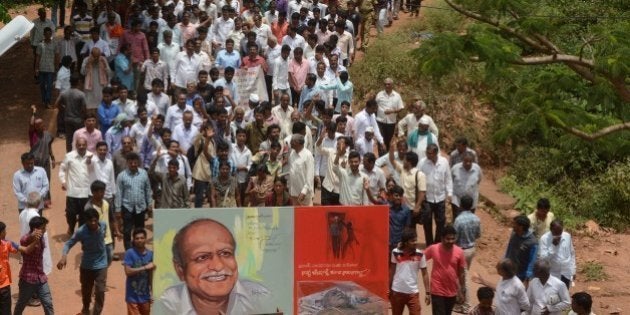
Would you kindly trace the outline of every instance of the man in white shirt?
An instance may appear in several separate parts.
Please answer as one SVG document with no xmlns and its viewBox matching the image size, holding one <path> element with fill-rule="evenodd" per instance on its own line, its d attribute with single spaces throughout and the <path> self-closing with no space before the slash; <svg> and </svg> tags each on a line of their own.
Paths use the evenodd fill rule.
<svg viewBox="0 0 630 315">
<path fill-rule="evenodd" d="M 291 151 L 288 161 L 290 167 L 289 178 L 289 194 L 293 205 L 297 206 L 301 205 L 306 206 L 313 206 L 313 201 L 314 189 L 313 185 L 314 179 L 314 159 L 312 154 L 305 146 L 305 139 L 303 135 L 299 134 L 293 134 L 290 141 Z"/>
<path fill-rule="evenodd" d="M 183 114 L 182 123 L 176 125 L 172 131 L 171 139 L 178 141 L 183 152 L 188 152 L 188 150 L 192 144 L 195 138 L 199 132 L 198 128 L 192 124 L 193 118 L 193 113 L 189 111 L 185 111 Z"/>
<path fill-rule="evenodd" d="M 120 113 L 123 113 L 132 120 L 136 117 L 137 111 L 136 102 L 128 98 L 128 88 L 121 84 L 118 89 L 119 94 L 119 98 L 113 101 L 112 104 L 118 106 Z"/>
<path fill-rule="evenodd" d="M 171 30 L 166 30 L 163 32 L 164 42 L 158 43 L 157 49 L 159 50 L 160 60 L 166 64 L 168 71 L 169 75 L 175 72 L 175 66 L 177 61 L 177 57 L 181 50 L 180 45 L 173 40 L 173 34 Z M 162 82 L 170 82 L 166 80 Z"/>
<path fill-rule="evenodd" d="M 339 177 L 339 200 L 341 205 L 363 205 L 368 202 L 365 193 L 363 185 L 368 179 L 359 169 L 361 158 L 358 152 L 352 150 L 348 155 L 348 168 L 341 167 L 339 163 L 339 159 L 344 153 L 339 148 L 334 161 L 333 171 Z"/>
<path fill-rule="evenodd" d="M 376 95 L 376 100 L 378 104 L 378 110 L 376 116 L 379 128 L 383 136 L 384 141 L 388 147 L 393 135 L 397 120 L 397 115 L 404 107 L 400 94 L 393 90 L 393 80 L 387 77 L 384 81 L 385 88 Z"/>
<path fill-rule="evenodd" d="M 138 121 L 134 123 L 130 129 L 129 134 L 130 137 L 135 140 L 135 145 L 138 150 L 142 147 L 144 138 L 148 133 L 149 127 L 152 125 L 148 119 L 148 113 L 146 107 L 142 107 L 137 110 Z"/>
<path fill-rule="evenodd" d="M 236 175 L 237 177 L 238 188 L 240 192 L 240 204 L 242 205 L 245 200 L 245 192 L 248 184 L 247 179 L 248 172 L 252 164 L 252 153 L 248 147 L 245 144 L 247 140 L 247 135 L 246 131 L 242 129 L 238 129 L 236 133 L 236 143 L 232 144 L 232 146 L 230 158 L 237 171 Z"/>
<path fill-rule="evenodd" d="M 167 94 L 163 93 L 164 87 L 164 81 L 159 79 L 155 79 L 152 83 L 151 92 L 147 94 L 147 110 L 148 115 L 152 117 L 158 114 L 162 115 L 166 115 L 167 109 L 171 105 L 170 98 Z M 153 113 L 148 110 L 150 106 L 149 103 L 153 105 L 157 111 Z"/>
<path fill-rule="evenodd" d="M 417 127 L 421 118 L 426 117 L 429 123 L 429 131 L 434 134 L 437 138 L 439 135 L 439 131 L 432 118 L 425 113 L 426 109 L 426 103 L 421 100 L 416 100 L 410 107 L 411 112 L 398 122 L 398 136 L 403 137 L 407 136 L 413 132 Z M 455 165 L 452 162 L 451 165 Z"/>
<path fill-rule="evenodd" d="M 288 67 L 289 69 L 289 56 L 291 52 L 291 47 L 285 44 L 284 44 L 281 49 L 280 57 L 279 55 L 274 62 L 272 74 L 272 89 L 274 97 L 274 102 L 276 105 L 280 104 L 282 94 L 287 94 L 289 97 L 289 103 L 291 103 L 290 89 L 289 80 Z"/>
<path fill-rule="evenodd" d="M 338 20 L 340 21 L 335 22 L 335 33 L 338 37 L 337 46 L 341 51 L 341 56 L 342 64 L 347 67 L 353 63 L 355 54 L 354 49 L 354 39 L 352 35 L 347 31 L 344 30 L 346 25 L 344 21 Z"/>
<path fill-rule="evenodd" d="M 426 175 L 426 195 L 422 215 L 426 244 L 440 243 L 441 239 L 441 235 L 446 223 L 446 216 L 445 212 L 447 204 L 450 204 L 453 188 L 452 179 L 449 166 L 447 159 L 439 155 L 439 149 L 436 144 L 431 144 L 427 146 L 425 158 L 419 162 L 419 169 Z M 436 230 L 435 239 L 433 233 L 433 217 L 435 216 Z"/>
<path fill-rule="evenodd" d="M 539 259 L 548 261 L 550 265 L 550 271 L 551 275 L 559 279 L 570 289 L 571 282 L 575 279 L 576 269 L 576 260 L 574 247 L 572 241 L 571 235 L 563 230 L 563 221 L 556 219 L 550 223 L 550 230 L 541 236 L 539 243 Z"/>
<path fill-rule="evenodd" d="M 341 152 L 343 156 L 339 157 L 339 162 L 342 167 L 347 167 L 348 153 L 347 146 L 348 138 L 342 136 L 337 138 L 335 142 L 335 147 L 332 148 L 323 146 L 324 136 L 320 136 L 316 143 L 316 148 L 319 156 L 327 161 L 321 186 L 322 186 L 321 195 L 321 205 L 340 205 L 339 197 L 340 199 L 339 190 L 340 186 L 339 179 L 333 169 L 334 165 L 334 161 L 337 157 L 337 153 Z M 323 129 L 322 134 L 325 133 Z"/>
<path fill-rule="evenodd" d="M 417 128 L 410 133 L 407 137 L 409 150 L 415 152 L 421 161 L 426 155 L 426 149 L 430 144 L 434 144 L 439 146 L 437 137 L 429 131 L 429 121 L 426 117 L 422 117 L 419 121 Z"/>
<path fill-rule="evenodd" d="M 381 168 L 385 167 L 385 169 L 390 177 L 394 179 L 398 185 L 401 185 L 400 173 L 396 169 L 389 160 L 389 151 L 388 153 L 378 158 L 375 163 L 376 167 Z M 408 150 L 407 149 L 408 147 L 406 141 L 397 141 L 396 146 L 396 152 L 394 152 L 394 159 L 398 164 L 403 165 L 403 160 Z"/>
<path fill-rule="evenodd" d="M 182 91 L 186 91 L 186 84 L 189 82 L 195 82 L 198 76 L 198 72 L 202 69 L 201 59 L 194 51 L 195 47 L 195 43 L 193 39 L 187 41 L 185 46 L 186 50 L 178 54 L 175 64 L 170 75 L 171 80 L 171 84 Z"/>
<path fill-rule="evenodd" d="M 381 150 L 385 151 L 384 141 L 382 137 L 374 114 L 377 112 L 378 105 L 375 99 L 368 100 L 364 109 L 355 116 L 354 123 L 354 138 L 356 142 L 363 137 L 368 127 L 372 127 L 374 130 L 374 134 Z"/>
<path fill-rule="evenodd" d="M 146 60 L 142 65 L 141 72 L 144 73 L 144 88 L 147 90 L 151 90 L 151 85 L 154 79 L 159 79 L 163 81 L 163 82 L 167 82 L 170 71 L 169 67 L 164 61 L 160 60 L 160 51 L 156 48 L 151 48 L 150 52 L 151 54 L 151 58 Z"/>
<path fill-rule="evenodd" d="M 221 10 L 222 15 L 220 19 L 215 20 L 211 27 L 211 32 L 213 40 L 214 51 L 217 51 L 224 47 L 226 39 L 227 39 L 229 34 L 234 30 L 234 20 L 231 18 L 229 13 L 232 8 L 228 5 L 224 5 Z"/>
<path fill-rule="evenodd" d="M 369 185 L 369 189 L 372 196 L 378 195 L 381 190 L 386 190 L 386 179 L 383 170 L 375 166 L 376 156 L 372 152 L 366 153 L 363 157 L 362 164 L 360 168 L 360 172 L 368 179 Z"/>
<path fill-rule="evenodd" d="M 543 314 L 554 315 L 559 315 L 564 314 L 564 311 L 569 310 L 571 306 L 571 302 L 568 289 L 563 282 L 550 274 L 550 266 L 548 262 L 544 260 L 538 260 L 534 265 L 534 278 L 530 281 L 527 290 L 527 294 L 531 305 L 528 314 L 533 315 Z"/>
<path fill-rule="evenodd" d="M 299 47 L 303 49 L 306 44 L 305 39 L 301 35 L 297 34 L 297 27 L 293 27 L 292 25 L 288 27 L 287 35 L 284 36 L 282 40 L 283 45 L 287 45 L 290 46 L 292 51 L 296 48 Z"/>
<path fill-rule="evenodd" d="M 482 170 L 478 164 L 474 162 L 474 157 L 470 154 L 467 153 L 464 157 L 463 162 L 456 164 L 451 168 L 451 172 L 453 181 L 453 195 L 452 202 L 453 216 L 455 219 L 461 210 L 460 203 L 460 198 L 467 195 L 473 198 L 473 204 L 470 210 L 474 213 L 477 206 L 479 194 L 479 186 L 483 176 Z"/>
<path fill-rule="evenodd" d="M 107 143 L 103 141 L 96 144 L 96 158 L 92 155 L 85 160 L 88 166 L 89 180 L 90 186 L 94 181 L 99 180 L 106 184 L 106 190 L 105 188 L 104 198 L 109 201 L 112 201 L 116 190 L 116 181 L 114 167 L 112 160 L 107 157 L 109 151 Z"/>
<path fill-rule="evenodd" d="M 192 106 L 186 104 L 186 94 L 181 92 L 178 96 L 176 104 L 170 106 L 167 111 L 165 119 L 164 126 L 168 128 L 173 131 L 176 126 L 182 123 L 183 117 L 184 112 L 189 111 L 192 113 L 194 110 Z"/>
<path fill-rule="evenodd" d="M 333 122 L 329 122 L 322 129 L 319 137 L 316 144 L 316 147 L 320 146 L 320 149 L 329 149 L 334 150 L 337 146 L 337 138 L 344 135 L 336 132 L 336 124 Z M 325 176 L 327 176 L 328 162 L 329 164 L 328 157 L 320 153 L 318 148 L 315 153 L 315 171 L 316 181 L 322 182 L 325 180 Z"/>
<path fill-rule="evenodd" d="M 59 173 L 59 179 L 61 183 L 63 191 L 66 191 L 66 218 L 68 225 L 67 235 L 73 235 L 78 220 L 79 226 L 84 225 L 83 210 L 88 200 L 90 183 L 87 163 L 87 159 L 92 157 L 92 153 L 87 153 L 87 140 L 82 137 L 78 137 L 75 144 L 75 150 L 68 152 L 60 166 Z"/>
<path fill-rule="evenodd" d="M 291 116 L 294 111 L 294 108 L 290 106 L 290 93 L 287 91 L 280 94 L 279 101 L 280 99 L 279 105 L 274 106 L 271 111 L 272 115 L 276 118 L 281 129 L 281 134 L 285 137 L 291 134 L 291 129 L 292 123 Z"/>
<path fill-rule="evenodd" d="M 85 44 L 80 52 L 81 55 L 86 56 L 92 51 L 92 48 L 99 48 L 102 56 L 110 60 L 112 55 L 108 42 L 100 38 L 100 32 L 98 27 L 93 27 L 90 29 L 91 39 L 85 42 Z"/>
<path fill-rule="evenodd" d="M 188 189 L 192 189 L 192 173 L 190 165 L 186 156 L 182 155 L 180 147 L 179 142 L 175 140 L 171 140 L 168 144 L 168 148 L 167 152 L 160 152 L 156 157 L 157 161 L 153 161 L 156 163 L 155 171 L 164 174 L 168 173 L 168 163 L 173 159 L 177 160 L 180 165 L 178 169 L 178 175 L 186 179 Z"/>
</svg>

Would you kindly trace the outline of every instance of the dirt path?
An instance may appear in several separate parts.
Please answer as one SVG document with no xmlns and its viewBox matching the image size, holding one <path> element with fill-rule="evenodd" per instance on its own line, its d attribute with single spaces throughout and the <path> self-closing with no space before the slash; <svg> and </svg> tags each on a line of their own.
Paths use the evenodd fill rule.
<svg viewBox="0 0 630 315">
<path fill-rule="evenodd" d="M 21 167 L 19 156 L 28 150 L 27 132 L 30 104 L 39 104 L 39 89 L 34 83 L 32 75 L 32 54 L 27 42 L 21 42 L 0 58 L 0 106 L 2 113 L 0 120 L 4 135 L 0 140 L 0 160 L 3 166 L 0 171 L 0 219 L 8 225 L 8 239 L 18 240 L 19 228 L 16 205 L 11 186 L 12 174 Z M 593 237 L 578 237 L 575 241 L 578 258 L 578 269 L 586 265 L 586 261 L 595 261 L 603 265 L 605 273 L 609 274 L 609 279 L 601 282 L 584 282 L 584 275 L 579 274 L 577 284 L 571 291 L 586 290 L 595 296 L 594 311 L 598 314 L 607 314 L 620 309 L 626 311 L 630 310 L 630 277 L 627 266 L 630 256 L 630 235 L 614 235 L 597 235 Z M 79 277 L 80 248 L 76 246 L 71 252 L 67 269 L 62 271 L 54 270 L 49 278 L 56 312 L 62 315 L 79 313 L 81 307 Z M 478 254 L 473 263 L 472 270 L 486 276 L 494 276 L 494 265 L 504 252 L 510 230 L 486 211 L 479 211 L 483 226 L 483 234 L 479 244 Z M 52 184 L 53 206 L 43 214 L 50 219 L 49 234 L 51 238 L 53 262 L 58 261 L 65 239 L 66 224 L 64 215 L 65 195 L 60 188 L 56 168 L 53 172 Z M 120 262 L 114 262 L 109 269 L 108 282 L 104 314 L 115 314 L 124 309 L 124 272 Z M 385 30 L 385 35 L 413 21 L 407 14 L 401 14 L 401 19 Z M 61 160 L 65 154 L 63 140 L 56 139 L 53 148 L 56 157 Z M 20 267 L 16 259 L 12 259 L 13 280 L 17 282 L 17 276 Z M 29 308 L 24 314 L 41 314 L 41 308 Z M 17 295 L 17 283 L 12 284 L 14 302 Z M 46 111 L 44 116 L 49 123 L 53 111 Z M 473 302 L 477 286 L 473 285 L 470 291 L 473 295 Z M 35 8 L 30 7 L 28 16 L 34 16 Z M 357 61 L 363 56 L 361 51 L 357 55 Z M 119 242 L 117 246 L 118 252 L 122 246 Z M 423 313 L 429 314 L 426 307 Z"/>
</svg>

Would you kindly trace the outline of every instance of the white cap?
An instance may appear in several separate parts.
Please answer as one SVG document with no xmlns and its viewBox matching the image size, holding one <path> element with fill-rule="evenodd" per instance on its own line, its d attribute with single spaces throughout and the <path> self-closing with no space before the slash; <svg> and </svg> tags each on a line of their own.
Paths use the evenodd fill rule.
<svg viewBox="0 0 630 315">
<path fill-rule="evenodd" d="M 366 133 L 370 132 L 368 133 L 374 133 L 374 128 L 372 127 L 367 127 L 365 131 Z"/>
<path fill-rule="evenodd" d="M 419 121 L 419 124 L 425 125 L 429 125 L 430 123 L 430 122 L 429 118 L 425 115 L 423 115 Z"/>
<path fill-rule="evenodd" d="M 253 93 L 249 95 L 249 101 L 254 103 L 258 103 L 260 100 L 258 95 Z"/>
</svg>

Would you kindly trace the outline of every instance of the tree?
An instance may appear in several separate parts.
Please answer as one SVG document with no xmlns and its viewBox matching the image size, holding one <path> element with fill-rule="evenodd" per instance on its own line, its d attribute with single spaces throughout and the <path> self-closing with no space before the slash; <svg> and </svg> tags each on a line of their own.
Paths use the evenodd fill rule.
<svg viewBox="0 0 630 315">
<path fill-rule="evenodd" d="M 495 135 L 502 140 L 520 138 L 533 132 L 544 137 L 550 129 L 562 131 L 590 142 L 610 135 L 622 133 L 626 138 L 630 129 L 630 35 L 630 1 L 561 0 L 548 1 L 540 0 L 444 0 L 448 7 L 468 19 L 465 32 L 443 32 L 424 42 L 414 55 L 420 59 L 421 69 L 423 73 L 439 78 L 471 63 L 477 63 L 485 69 L 485 80 L 494 102 L 502 104 L 506 117 Z"/>
<path fill-rule="evenodd" d="M 34 4 L 38 4 L 43 5 L 49 7 L 53 4 L 55 0 L 2 0 L 0 3 L 0 22 L 6 24 L 11 21 L 12 18 L 10 10 L 15 8 L 22 7 Z"/>
</svg>

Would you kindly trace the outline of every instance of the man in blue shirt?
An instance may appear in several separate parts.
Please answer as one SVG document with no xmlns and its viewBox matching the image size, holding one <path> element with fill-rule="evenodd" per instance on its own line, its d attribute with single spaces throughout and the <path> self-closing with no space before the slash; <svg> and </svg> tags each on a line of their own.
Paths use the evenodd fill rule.
<svg viewBox="0 0 630 315">
<path fill-rule="evenodd" d="M 412 212 L 406 205 L 401 202 L 404 195 L 404 189 L 397 185 L 390 189 L 389 194 L 389 249 L 388 256 L 393 249 L 398 247 L 398 245 L 401 241 L 404 229 L 415 229 L 414 225 L 412 222 Z M 396 272 L 396 264 L 390 262 L 389 267 L 389 280 L 390 290 L 395 270 Z"/>
<path fill-rule="evenodd" d="M 125 254 L 124 261 L 125 274 L 127 274 L 125 299 L 127 303 L 128 314 L 144 314 L 149 315 L 151 312 L 151 304 L 152 274 L 156 267 L 153 261 L 153 252 L 145 247 L 147 234 L 145 229 L 141 228 L 133 230 L 133 247 L 127 250 Z"/>
<path fill-rule="evenodd" d="M 229 37 L 226 41 L 226 46 L 224 50 L 220 50 L 217 54 L 215 65 L 217 68 L 222 69 L 229 67 L 236 69 L 240 68 L 241 62 L 241 57 L 239 52 L 234 50 L 234 40 Z"/>
<path fill-rule="evenodd" d="M 136 153 L 132 152 L 127 154 L 126 158 L 127 162 L 127 169 L 121 172 L 118 176 L 116 182 L 117 191 L 115 201 L 115 214 L 119 227 L 122 222 L 123 229 L 124 245 L 125 251 L 131 247 L 131 233 L 133 229 L 144 228 L 145 220 L 145 212 L 151 214 L 152 210 L 152 191 L 150 181 L 147 172 L 139 167 L 140 156 Z"/>
<path fill-rule="evenodd" d="M 82 309 L 81 314 L 90 314 L 90 304 L 94 287 L 96 288 L 95 297 L 95 306 L 92 314 L 100 315 L 104 304 L 108 264 L 107 259 L 107 253 L 105 243 L 106 223 L 99 221 L 99 213 L 92 208 L 85 211 L 84 216 L 85 222 L 64 245 L 61 258 L 57 265 L 58 270 L 62 269 L 66 266 L 67 260 L 67 256 L 71 248 L 80 241 L 83 252 L 80 267 L 80 276 L 82 299 Z"/>
<path fill-rule="evenodd" d="M 461 211 L 455 220 L 453 225 L 457 232 L 456 241 L 456 245 L 462 248 L 466 261 L 466 273 L 468 273 L 474 257 L 476 249 L 476 241 L 480 238 L 481 234 L 480 219 L 471 211 L 473 207 L 473 198 L 467 194 L 459 198 L 459 202 Z M 459 313 L 468 313 L 470 306 L 470 299 L 467 281 L 465 293 L 466 292 L 463 303 L 456 303 L 454 309 L 459 311 Z"/>
<path fill-rule="evenodd" d="M 113 90 L 109 87 L 105 87 L 102 92 L 103 97 L 102 101 L 97 110 L 98 121 L 100 126 L 101 134 L 105 135 L 107 131 L 112 125 L 113 121 L 120 112 L 119 107 L 112 102 L 113 98 Z"/>
</svg>

